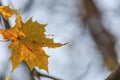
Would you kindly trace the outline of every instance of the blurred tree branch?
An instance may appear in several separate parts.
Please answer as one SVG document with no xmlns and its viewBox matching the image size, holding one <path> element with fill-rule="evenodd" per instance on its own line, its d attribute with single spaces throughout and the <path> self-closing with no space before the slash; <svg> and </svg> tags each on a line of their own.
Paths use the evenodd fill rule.
<svg viewBox="0 0 120 80">
<path fill-rule="evenodd" d="M 112 36 L 110 32 L 106 30 L 101 20 L 101 14 L 97 7 L 96 6 L 93 0 L 83 0 L 84 11 L 80 11 L 82 12 L 82 19 L 85 26 L 85 27 L 88 26 L 92 35 L 92 36 L 98 47 L 98 48 L 100 51 L 103 57 L 104 63 L 109 69 L 110 70 L 111 70 L 115 69 L 118 64 L 117 57 L 116 53 L 114 49 L 115 41 L 114 37 Z"/>
<path fill-rule="evenodd" d="M 120 80 L 120 65 L 107 77 L 108 78 L 104 80 Z"/>
</svg>

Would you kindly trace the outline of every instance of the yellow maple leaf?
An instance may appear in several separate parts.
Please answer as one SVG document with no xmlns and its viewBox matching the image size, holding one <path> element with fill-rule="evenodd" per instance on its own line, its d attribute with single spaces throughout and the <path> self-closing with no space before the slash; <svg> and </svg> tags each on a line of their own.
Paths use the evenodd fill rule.
<svg viewBox="0 0 120 80">
<path fill-rule="evenodd" d="M 3 16 L 5 19 L 11 18 L 10 17 L 14 14 L 15 14 L 17 10 L 14 10 L 12 9 L 8 6 L 0 6 L 0 12 Z"/>
<path fill-rule="evenodd" d="M 19 12 L 18 15 L 16 19 L 16 25 L 14 27 L 7 30 L 1 30 L 0 28 L 0 33 L 2 34 L 4 38 L 8 40 L 12 40 L 12 42 L 9 46 L 9 47 L 12 51 L 12 54 L 10 58 L 12 62 L 12 67 L 13 71 L 21 62 L 21 61 L 25 61 L 27 63 L 31 70 L 32 70 L 34 66 L 38 66 L 39 68 L 44 69 L 47 71 L 48 71 L 48 55 L 46 55 L 45 50 L 44 52 L 43 47 L 54 48 L 59 47 L 65 44 L 55 43 L 54 43 L 53 39 L 47 38 L 46 39 L 45 30 L 45 26 L 47 25 L 40 24 L 37 22 L 32 22 L 32 19 L 30 19 L 25 23 L 22 22 L 21 17 Z"/>
</svg>

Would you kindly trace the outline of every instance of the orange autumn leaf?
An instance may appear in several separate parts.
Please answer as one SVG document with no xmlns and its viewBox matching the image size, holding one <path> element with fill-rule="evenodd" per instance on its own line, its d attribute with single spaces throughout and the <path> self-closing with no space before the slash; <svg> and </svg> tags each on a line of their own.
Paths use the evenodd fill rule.
<svg viewBox="0 0 120 80">
<path fill-rule="evenodd" d="M 40 24 L 37 22 L 33 22 L 32 19 L 30 19 L 25 23 L 22 22 L 21 17 L 19 12 L 18 15 L 16 19 L 16 25 L 13 27 L 7 30 L 1 30 L 0 28 L 0 33 L 3 35 L 4 39 L 11 40 L 12 40 L 12 42 L 9 46 L 9 47 L 12 51 L 12 54 L 10 58 L 12 62 L 12 68 L 13 70 L 17 68 L 19 64 L 23 61 L 25 61 L 30 68 L 32 70 L 34 66 L 38 66 L 39 68 L 44 69 L 47 71 L 48 71 L 48 56 L 45 52 L 43 48 L 43 47 L 54 48 L 59 47 L 65 44 L 58 43 L 54 43 L 53 39 L 47 38 L 45 34 L 45 26 L 47 25 Z"/>
<path fill-rule="evenodd" d="M 5 19 L 11 18 L 10 17 L 14 14 L 15 14 L 17 10 L 14 10 L 12 9 L 8 6 L 0 6 L 0 12 L 3 16 Z"/>
</svg>

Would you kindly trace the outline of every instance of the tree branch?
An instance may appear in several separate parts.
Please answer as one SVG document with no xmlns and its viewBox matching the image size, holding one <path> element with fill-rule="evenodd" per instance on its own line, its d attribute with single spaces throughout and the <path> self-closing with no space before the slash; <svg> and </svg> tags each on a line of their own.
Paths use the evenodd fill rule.
<svg viewBox="0 0 120 80">
<path fill-rule="evenodd" d="M 104 80 L 120 80 L 120 65 L 107 77 L 108 78 Z"/>
<path fill-rule="evenodd" d="M 116 39 L 115 41 L 115 39 L 111 32 L 106 29 L 101 20 L 101 13 L 97 7 L 94 2 L 94 0 L 83 0 L 84 8 L 84 9 L 86 13 L 85 14 L 84 13 L 82 17 L 83 23 L 85 26 L 85 28 L 87 24 L 87 28 L 88 27 L 93 38 L 97 46 L 97 47 L 99 50 L 102 56 L 104 61 L 104 65 L 110 70 L 112 71 L 113 70 L 118 66 L 119 62 L 117 60 L 117 55 L 115 50 L 114 48 Z"/>
<path fill-rule="evenodd" d="M 49 78 L 55 80 L 63 80 L 61 79 L 60 79 L 50 76 L 49 75 L 38 72 L 35 68 L 32 70 L 32 75 L 38 78 L 42 77 Z"/>
</svg>

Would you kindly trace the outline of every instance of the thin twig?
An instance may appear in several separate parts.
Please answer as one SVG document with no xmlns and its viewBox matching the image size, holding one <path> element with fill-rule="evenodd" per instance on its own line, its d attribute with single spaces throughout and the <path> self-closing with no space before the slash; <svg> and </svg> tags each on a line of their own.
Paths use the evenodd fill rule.
<svg viewBox="0 0 120 80">
<path fill-rule="evenodd" d="M 49 75 L 38 72 L 35 68 L 33 68 L 32 72 L 30 68 L 25 61 L 22 61 L 26 66 L 27 67 L 29 71 L 31 76 L 32 76 L 32 80 L 34 80 L 33 76 L 34 77 L 37 77 L 39 79 L 41 77 L 49 78 L 55 80 L 63 80 L 61 79 L 60 79 L 50 76 Z"/>
<path fill-rule="evenodd" d="M 45 74 L 38 72 L 35 68 L 32 70 L 32 74 L 36 77 L 38 78 L 42 77 L 49 78 L 55 80 L 61 80 L 63 79 L 59 79 L 46 74 Z"/>
</svg>

